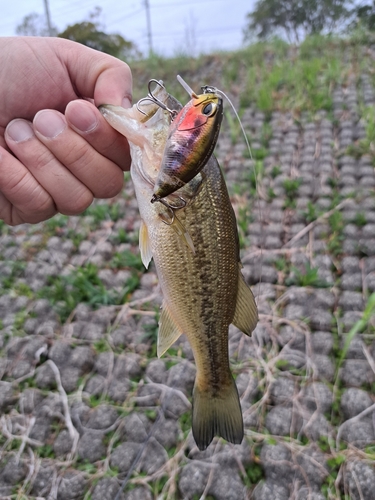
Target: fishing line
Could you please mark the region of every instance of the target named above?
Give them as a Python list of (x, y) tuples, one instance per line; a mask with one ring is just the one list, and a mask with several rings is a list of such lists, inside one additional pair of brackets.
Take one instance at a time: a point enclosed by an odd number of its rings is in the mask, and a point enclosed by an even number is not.
[[(236, 117), (241, 129), (251, 161), (253, 165), (256, 192), (257, 194), (256, 201), (258, 205), (259, 222), (262, 230), (263, 224), (263, 220), (261, 208), (260, 204), (258, 184), (258, 174), (255, 162), (253, 157), (251, 147), (248, 138), (241, 120), (239, 115), (234, 105), (228, 96), (221, 90), (212, 86), (206, 85), (201, 87), (204, 94), (207, 93), (215, 93), (220, 95), (228, 101)], [(189, 95), (193, 99), (199, 97), (194, 91), (180, 75), (177, 75), (177, 80)], [(261, 284), (262, 276), (263, 254), (262, 241), (261, 239), (260, 246), (260, 257), (261, 262), (260, 269), (259, 284)]]
[[(241, 129), (253, 166), (254, 175), (256, 191), (257, 194), (256, 199), (257, 208), (258, 212), (261, 231), (262, 234), (263, 220), (262, 211), (260, 203), (260, 198), (258, 186), (258, 175), (256, 165), (252, 153), (250, 144), (246, 133), (244, 127), (242, 123), (239, 115), (234, 105), (228, 96), (221, 90), (214, 87), (204, 86), (206, 87), (202, 87), (202, 91), (212, 91), (218, 94), (223, 96), (229, 103), (236, 117)], [(263, 243), (261, 238), (260, 245), (260, 267), (259, 284), (258, 297), (260, 294), (260, 286), (262, 282), (263, 251)]]
[[(242, 133), (245, 140), (246, 145), (250, 155), (250, 159), (254, 162), (253, 158), (250, 144), (244, 128), (238, 113), (234, 105), (228, 96), (222, 91), (216, 88), (212, 88), (215, 92), (223, 96), (229, 102), (241, 128)], [(256, 172), (254, 168), (255, 173), (256, 175)], [(257, 178), (256, 176), (256, 180), (257, 182)], [(209, 88), (211, 87), (206, 87)]]

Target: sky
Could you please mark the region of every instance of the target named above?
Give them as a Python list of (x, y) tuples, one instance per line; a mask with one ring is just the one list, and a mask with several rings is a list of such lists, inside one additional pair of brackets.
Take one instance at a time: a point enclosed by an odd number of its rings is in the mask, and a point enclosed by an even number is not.
[[(252, 10), (255, 0), (188, 0), (148, 0), (150, 8), (151, 28), (153, 50), (160, 55), (168, 56), (190, 53), (197, 55), (215, 50), (233, 50), (241, 47), (243, 38), (243, 30), (246, 25), (246, 14)], [(61, 31), (68, 25), (88, 19), (88, 14), (98, 6), (102, 8), (101, 20), (107, 33), (119, 33), (126, 39), (135, 43), (144, 55), (148, 54), (149, 47), (145, 0), (48, 0), (52, 24)], [(16, 27), (22, 22), (24, 17), (33, 12), (44, 15), (45, 11), (44, 0), (19, 0), (11, 2), (1, 1), (0, 36), (12, 36), (16, 34)]]

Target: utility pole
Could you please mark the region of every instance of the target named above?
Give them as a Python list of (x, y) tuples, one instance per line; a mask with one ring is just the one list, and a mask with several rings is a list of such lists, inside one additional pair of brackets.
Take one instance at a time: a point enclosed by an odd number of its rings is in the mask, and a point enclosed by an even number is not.
[(49, 36), (53, 36), (53, 33), (51, 21), (49, 7), (48, 0), (44, 0), (45, 9), (45, 13), (47, 21), (48, 30)]
[(150, 11), (149, 0), (144, 0), (145, 10), (146, 8), (147, 28), (148, 35), (149, 49), (149, 57), (151, 56), (153, 52), (152, 41), (151, 22)]

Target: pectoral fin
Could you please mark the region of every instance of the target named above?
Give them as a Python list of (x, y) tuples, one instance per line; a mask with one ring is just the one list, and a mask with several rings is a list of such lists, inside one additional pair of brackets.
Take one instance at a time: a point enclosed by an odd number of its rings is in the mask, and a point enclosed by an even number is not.
[(236, 308), (234, 318), (232, 323), (244, 333), (250, 335), (255, 328), (258, 321), (258, 312), (253, 293), (245, 281), (239, 268), (238, 288)]
[(182, 333), (181, 329), (176, 324), (169, 311), (168, 307), (165, 302), (163, 302), (161, 315), (159, 321), (159, 328), (157, 346), (157, 356), (160, 358), (171, 346), (179, 337)]
[(143, 263), (146, 268), (147, 269), (152, 258), (152, 254), (150, 242), (148, 235), (148, 232), (147, 227), (143, 220), (141, 220), (141, 224), (139, 232), (139, 245), (141, 257)]
[(172, 224), (171, 225), (172, 228), (176, 233), (194, 254), (195, 254), (195, 250), (193, 242), (189, 233), (185, 228), (176, 215), (174, 215), (174, 219)]

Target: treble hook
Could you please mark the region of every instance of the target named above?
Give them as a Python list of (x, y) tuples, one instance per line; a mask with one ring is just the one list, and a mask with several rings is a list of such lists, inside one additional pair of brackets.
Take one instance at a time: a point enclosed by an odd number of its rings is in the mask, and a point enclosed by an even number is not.
[(155, 79), (151, 79), (148, 83), (148, 93), (147, 97), (141, 99), (137, 102), (136, 106), (138, 111), (144, 115), (148, 115), (146, 113), (140, 109), (140, 105), (141, 103), (146, 101), (150, 101), (157, 105), (161, 108), (170, 113), (172, 120), (179, 113), (175, 110), (169, 109), (165, 104), (156, 97), (154, 95), (151, 89), (151, 83), (155, 83), (161, 87), (161, 88), (165, 89), (164, 85), (157, 80)]
[(187, 204), (186, 200), (184, 200), (181, 196), (177, 197), (182, 201), (182, 205), (180, 206), (173, 205), (161, 198), (153, 198), (150, 203), (154, 203), (157, 201), (163, 204), (171, 214), (171, 219), (170, 223), (166, 218), (164, 214), (160, 213), (159, 214), (160, 217), (164, 223), (168, 225), (172, 225), (175, 219), (176, 215), (175, 216), (175, 211), (178, 210), (185, 208)]
[(179, 210), (184, 208), (187, 206), (187, 202), (183, 197), (179, 196), (178, 195), (178, 199), (183, 203), (179, 206), (180, 205), (174, 205), (165, 201), (165, 199), (158, 197), (154, 194), (151, 200), (151, 202), (152, 204), (156, 202), (161, 202), (163, 205), (172, 210)]

